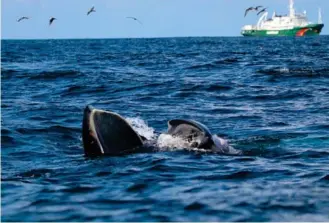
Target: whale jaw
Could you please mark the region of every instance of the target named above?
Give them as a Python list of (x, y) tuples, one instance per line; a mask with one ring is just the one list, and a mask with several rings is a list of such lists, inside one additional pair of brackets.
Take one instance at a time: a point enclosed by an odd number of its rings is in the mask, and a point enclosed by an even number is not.
[(82, 132), (84, 151), (85, 155), (90, 156), (99, 156), (103, 154), (104, 154), (104, 152), (99, 143), (99, 140), (93, 124), (92, 115), (95, 109), (91, 106), (87, 106), (84, 110)]
[(117, 114), (113, 112), (95, 109), (91, 106), (87, 106), (84, 111), (83, 128), (83, 135), (82, 133), (84, 148), (85, 155), (89, 156), (108, 155), (122, 155), (136, 152), (143, 144), (142, 138), (136, 133), (132, 127), (124, 118)]

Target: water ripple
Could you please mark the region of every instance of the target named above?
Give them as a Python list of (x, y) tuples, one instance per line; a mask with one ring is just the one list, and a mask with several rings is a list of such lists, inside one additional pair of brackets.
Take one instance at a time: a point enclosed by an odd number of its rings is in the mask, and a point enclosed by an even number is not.
[[(305, 38), (195, 38), (60, 40), (2, 40), (1, 63), (2, 86), (1, 115), (1, 172), (2, 221), (232, 221), (327, 221), (329, 211), (328, 187), (329, 145), (329, 79), (328, 54), (329, 38), (324, 36)], [(167, 121), (176, 118), (194, 119), (205, 124), (212, 132), (228, 140), (231, 146), (244, 152), (240, 156), (225, 156), (201, 150), (186, 150), (182, 148), (160, 149), (154, 147), (154, 151), (117, 157), (84, 157), (81, 133), (83, 108), (90, 103), (98, 108), (117, 112), (128, 119), (139, 133), (154, 140), (167, 129)]]

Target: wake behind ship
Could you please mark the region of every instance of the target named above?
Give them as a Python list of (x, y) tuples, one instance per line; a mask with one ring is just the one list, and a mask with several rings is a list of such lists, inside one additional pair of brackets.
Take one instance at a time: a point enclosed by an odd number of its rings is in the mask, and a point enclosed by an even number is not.
[(313, 23), (309, 21), (306, 15), (306, 12), (302, 13), (296, 13), (294, 7), (294, 1), (290, 0), (289, 9), (289, 15), (277, 15), (274, 11), (272, 18), (268, 18), (268, 12), (264, 12), (256, 25), (245, 25), (242, 29), (241, 34), (244, 36), (304, 36), (319, 35), (321, 32), (324, 25), (322, 22), (321, 10), (319, 8), (319, 16), (318, 23)]

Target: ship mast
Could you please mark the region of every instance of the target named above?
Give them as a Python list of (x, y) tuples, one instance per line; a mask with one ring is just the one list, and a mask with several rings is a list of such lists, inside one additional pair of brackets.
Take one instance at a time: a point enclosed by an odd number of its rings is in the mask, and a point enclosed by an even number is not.
[(322, 19), (321, 8), (319, 8), (318, 17), (318, 23), (321, 24), (323, 23)]
[(290, 13), (290, 17), (295, 17), (294, 1), (295, 0), (290, 0), (289, 9)]

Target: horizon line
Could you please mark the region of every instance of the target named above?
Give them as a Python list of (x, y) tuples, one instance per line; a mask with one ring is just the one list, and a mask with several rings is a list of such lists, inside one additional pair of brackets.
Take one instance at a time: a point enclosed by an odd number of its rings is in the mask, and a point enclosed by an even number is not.
[(192, 35), (190, 36), (155, 36), (137, 37), (75, 37), (77, 38), (72, 37), (68, 37), (50, 38), (3, 38), (1, 37), (0, 39), (3, 40), (53, 40), (57, 39), (64, 40), (69, 40), (88, 39), (145, 39), (170, 38), (202, 38), (207, 37), (211, 38), (222, 37), (243, 37), (242, 35), (236, 36), (213, 36)]
[[(74, 38), (69, 37), (49, 38), (4, 38), (0, 37), (1, 41), (3, 40), (7, 41), (8, 40), (80, 40), (107, 39), (157, 39), (176, 38), (230, 38), (235, 37), (233, 38), (241, 37), (246, 38), (245, 36), (240, 35), (216, 36), (201, 36), (197, 35), (195, 36), (191, 35), (193, 36), (163, 36), (155, 37), (151, 36), (147, 37), (80, 37)], [(316, 37), (324, 36), (328, 36), (329, 34), (321, 34), (323, 35), (319, 35)], [(246, 37), (249, 38), (251, 37)], [(260, 37), (263, 38), (265, 37)]]

